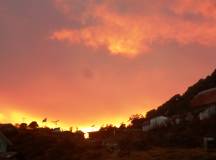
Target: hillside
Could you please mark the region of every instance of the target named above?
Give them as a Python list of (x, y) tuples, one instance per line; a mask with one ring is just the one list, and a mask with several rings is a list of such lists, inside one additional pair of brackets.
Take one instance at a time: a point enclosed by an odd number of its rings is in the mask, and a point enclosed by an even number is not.
[(196, 83), (188, 88), (185, 93), (181, 95), (179, 94), (177, 94), (175, 95), (166, 102), (160, 106), (156, 109), (154, 109), (148, 112), (147, 113), (146, 117), (149, 118), (150, 118), (161, 115), (171, 116), (188, 112), (192, 110), (190, 103), (194, 96), (198, 94), (200, 92), (211, 88), (216, 87), (216, 69), (212, 74), (208, 76), (204, 79), (201, 79)]

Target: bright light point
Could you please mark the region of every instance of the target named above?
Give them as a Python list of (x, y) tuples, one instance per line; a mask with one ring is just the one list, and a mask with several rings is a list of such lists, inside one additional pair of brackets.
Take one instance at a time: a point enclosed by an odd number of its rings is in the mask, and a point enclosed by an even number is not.
[(83, 131), (84, 133), (85, 138), (89, 138), (89, 134), (88, 133), (90, 132), (94, 132), (99, 130), (101, 128), (99, 127), (81, 127), (80, 131), (81, 129), (82, 133)]

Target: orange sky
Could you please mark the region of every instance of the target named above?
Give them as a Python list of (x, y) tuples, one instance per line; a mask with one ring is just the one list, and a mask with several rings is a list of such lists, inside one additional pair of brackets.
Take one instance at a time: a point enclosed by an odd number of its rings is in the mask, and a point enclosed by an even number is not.
[(176, 93), (183, 93), (191, 85), (212, 72), (216, 67), (216, 5), (214, 0), (113, 0), (36, 0), (22, 0), (18, 1), (9, 0), (0, 2), (0, 89), (0, 122), (19, 122), (36, 120), (40, 122), (43, 118), (47, 117), (51, 127), (53, 120), (60, 120), (59, 125), (64, 128), (75, 127), (86, 128), (96, 124), (96, 128), (108, 123), (119, 124), (127, 121), (130, 115), (138, 113), (145, 114), (146, 111), (158, 106)]

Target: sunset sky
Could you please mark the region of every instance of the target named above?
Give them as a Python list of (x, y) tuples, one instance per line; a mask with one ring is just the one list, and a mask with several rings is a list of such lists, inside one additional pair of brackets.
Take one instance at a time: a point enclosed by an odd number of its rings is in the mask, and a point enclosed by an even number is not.
[(97, 127), (108, 123), (119, 124), (127, 121), (130, 115), (138, 113), (144, 114), (149, 110), (158, 106), (177, 93), (182, 93), (192, 84), (211, 73), (216, 67), (216, 0), (211, 0), (0, 0), (0, 122), (19, 122), (36, 120), (40, 122), (43, 118), (47, 117), (49, 122), (55, 120), (60, 120), (59, 125), (66, 129), (70, 126), (85, 128), (93, 125)]

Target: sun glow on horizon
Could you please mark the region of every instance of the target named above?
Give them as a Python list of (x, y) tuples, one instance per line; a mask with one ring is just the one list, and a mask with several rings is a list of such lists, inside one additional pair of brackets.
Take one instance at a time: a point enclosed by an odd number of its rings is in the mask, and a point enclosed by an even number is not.
[(88, 124), (82, 125), (84, 124), (76, 124), (78, 125), (72, 124), (70, 125), (62, 121), (59, 121), (58, 124), (53, 123), (53, 121), (48, 118), (47, 121), (48, 122), (43, 122), (44, 117), (34, 116), (28, 113), (21, 112), (16, 110), (13, 110), (13, 111), (2, 113), (0, 113), (0, 123), (11, 123), (14, 125), (23, 123), (30, 124), (32, 121), (36, 121), (40, 127), (48, 127), (52, 129), (53, 128), (61, 128), (62, 131), (68, 131), (72, 129), (72, 132), (77, 132), (75, 131), (79, 130), (85, 133), (85, 138), (88, 138), (88, 133), (91, 132), (98, 131), (100, 128), (105, 126), (109, 124), (114, 126), (119, 127), (121, 123), (125, 123), (122, 120), (122, 118), (113, 118), (109, 120), (104, 120), (100, 122), (98, 121), (97, 123), (89, 125)]

